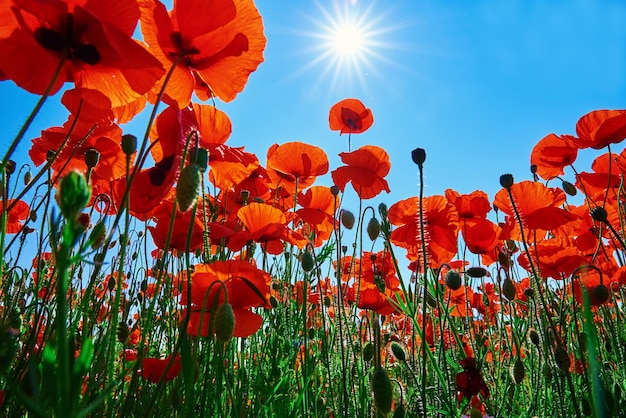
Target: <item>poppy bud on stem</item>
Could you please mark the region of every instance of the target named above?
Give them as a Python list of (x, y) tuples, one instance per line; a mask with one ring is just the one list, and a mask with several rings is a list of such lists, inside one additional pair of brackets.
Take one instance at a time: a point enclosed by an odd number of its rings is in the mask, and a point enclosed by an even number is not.
[(411, 152), (411, 156), (414, 163), (421, 169), (426, 158), (426, 154), (424, 149), (420, 148), (416, 148)]

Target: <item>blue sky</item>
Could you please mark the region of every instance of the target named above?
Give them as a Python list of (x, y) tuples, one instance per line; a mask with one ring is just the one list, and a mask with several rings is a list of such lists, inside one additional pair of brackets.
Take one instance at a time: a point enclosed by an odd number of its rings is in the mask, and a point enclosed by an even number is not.
[[(426, 148), (425, 181), (427, 195), (440, 194), (449, 187), (465, 193), (482, 188), (492, 197), (499, 188), (498, 177), (508, 171), (518, 180), (529, 179), (529, 155), (534, 144), (549, 132), (573, 134), (577, 118), (594, 109), (622, 109), (626, 107), (626, 1), (459, 1), (383, 0), (299, 1), (257, 0), (268, 40), (264, 63), (251, 76), (247, 87), (231, 104), (217, 103), (233, 121), (233, 133), (228, 143), (256, 153), (264, 165), (266, 150), (271, 144), (299, 140), (324, 148), (334, 169), (341, 164), (336, 154), (347, 151), (347, 139), (328, 129), (328, 111), (333, 104), (346, 97), (358, 98), (373, 111), (375, 123), (369, 131), (352, 137), (352, 149), (368, 143), (386, 148), (393, 166), (387, 179), (393, 193), (372, 199), (368, 204), (391, 203), (417, 194), (416, 166), (411, 162), (410, 151), (417, 147)], [(367, 32), (367, 53), (351, 67), (339, 66), (327, 46), (332, 22), (346, 19), (360, 21)], [(3, 153), (38, 98), (18, 90), (11, 81), (0, 82), (0, 117), (5, 138), (0, 148)], [(17, 160), (24, 162), (32, 138), (47, 127), (61, 125), (68, 116), (55, 95), (47, 104), (18, 150)], [(578, 171), (588, 170), (593, 151), (580, 152)], [(145, 128), (141, 119), (123, 128), (127, 132), (140, 136)], [(321, 184), (330, 184), (330, 174), (321, 179)]]

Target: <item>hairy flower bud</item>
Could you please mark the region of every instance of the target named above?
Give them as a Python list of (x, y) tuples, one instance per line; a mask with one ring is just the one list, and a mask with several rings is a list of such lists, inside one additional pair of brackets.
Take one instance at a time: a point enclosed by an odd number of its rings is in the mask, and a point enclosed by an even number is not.
[(386, 414), (390, 412), (393, 398), (391, 382), (385, 370), (381, 368), (377, 368), (373, 373), (370, 380), (375, 403), (378, 409), (382, 414)]
[(65, 218), (75, 220), (88, 203), (91, 197), (91, 187), (88, 185), (84, 176), (75, 171), (71, 171), (61, 179), (58, 192), (56, 196), (61, 212)]
[(226, 302), (218, 307), (214, 317), (214, 331), (217, 339), (221, 342), (226, 343), (232, 338), (234, 332), (235, 320), (234, 312), (230, 303)]
[(378, 220), (374, 217), (372, 217), (368, 223), (367, 228), (367, 233), (370, 239), (370, 240), (375, 241), (378, 236), (379, 235), (381, 230), (381, 226)]
[(353, 213), (347, 210), (341, 210), (340, 214), (340, 218), (342, 223), (344, 227), (348, 229), (352, 229), (355, 223), (355, 217)]

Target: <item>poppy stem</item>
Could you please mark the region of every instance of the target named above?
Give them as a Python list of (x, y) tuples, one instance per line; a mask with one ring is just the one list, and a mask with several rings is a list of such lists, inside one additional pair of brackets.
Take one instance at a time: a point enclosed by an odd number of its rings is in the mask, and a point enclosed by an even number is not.
[(11, 144), (0, 165), (0, 169), (3, 169), (21, 141), (35, 118), (53, 89), (65, 63), (65, 58), (60, 60), (50, 83), (36, 104), (33, 110), (30, 114)]

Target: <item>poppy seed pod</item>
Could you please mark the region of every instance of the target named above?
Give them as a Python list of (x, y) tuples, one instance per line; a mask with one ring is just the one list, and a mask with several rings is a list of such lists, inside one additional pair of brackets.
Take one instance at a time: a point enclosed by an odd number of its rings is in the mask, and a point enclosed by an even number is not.
[(576, 196), (577, 192), (577, 190), (575, 186), (571, 183), (567, 181), (563, 180), (562, 183), (562, 188), (566, 194), (570, 195), (571, 196)]
[(345, 228), (350, 229), (352, 229), (355, 223), (355, 217), (353, 213), (347, 210), (341, 210), (340, 215), (341, 222)]
[(512, 188), (511, 187), (514, 183), (514, 179), (512, 174), (504, 174), (500, 176), (500, 184), (503, 188), (508, 189)]
[(372, 241), (375, 241), (378, 236), (379, 235), (381, 230), (381, 226), (378, 220), (374, 217), (372, 217), (368, 223), (367, 228), (367, 233), (369, 237)]
[(137, 137), (133, 135), (129, 134), (126, 134), (122, 136), (121, 146), (123, 151), (125, 155), (129, 156), (136, 152), (137, 148)]
[(449, 270), (446, 274), (445, 282), (447, 287), (452, 290), (457, 290), (461, 287), (462, 283), (461, 277), (459, 273), (453, 270)]
[(606, 210), (602, 207), (598, 206), (598, 207), (593, 208), (590, 213), (591, 216), (593, 220), (600, 222), (607, 222), (608, 218), (608, 215)]
[(95, 149), (91, 148), (86, 151), (84, 156), (85, 160), (85, 163), (88, 169), (92, 169), (98, 164), (100, 157), (100, 152)]
[(335, 185), (334, 185), (330, 187), (330, 191), (332, 195), (336, 197), (339, 193), (339, 187)]
[(234, 332), (235, 322), (235, 317), (234, 312), (230, 303), (226, 302), (218, 307), (214, 317), (214, 329), (216, 337), (220, 342), (227, 343), (232, 337)]
[(390, 413), (393, 396), (391, 382), (385, 370), (381, 368), (377, 368), (373, 373), (370, 380), (375, 403), (378, 409), (381, 413), (385, 414)]
[(426, 158), (426, 153), (424, 149), (420, 148), (415, 148), (411, 153), (411, 155), (413, 162), (421, 168)]

